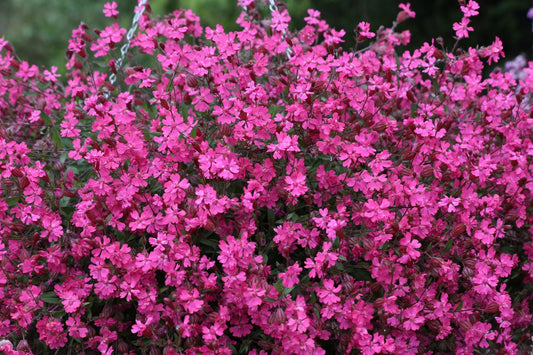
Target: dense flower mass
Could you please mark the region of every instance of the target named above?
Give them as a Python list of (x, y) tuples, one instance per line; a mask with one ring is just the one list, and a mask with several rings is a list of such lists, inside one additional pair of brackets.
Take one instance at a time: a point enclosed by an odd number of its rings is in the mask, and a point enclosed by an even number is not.
[[(263, 1), (240, 1), (246, 8), (237, 21), (242, 31), (226, 33), (222, 27), (203, 28), (191, 10), (179, 10), (161, 19), (146, 11), (132, 40), (127, 67), (118, 69), (112, 57), (127, 31), (115, 23), (98, 32), (80, 24), (69, 41), (66, 78), (59, 78), (55, 68), (44, 70), (18, 59), (10, 45), (0, 38), (0, 350), (7, 354), (86, 353), (195, 354), (199, 353), (300, 354), (353, 353), (372, 354), (471, 354), (489, 349), (504, 354), (525, 354), (531, 347), (533, 292), (533, 116), (532, 112), (533, 62), (523, 66), (522, 75), (484, 68), (503, 57), (502, 44), (497, 37), (491, 45), (449, 52), (441, 40), (430, 40), (412, 53), (400, 48), (409, 42), (409, 31), (396, 32), (396, 24), (416, 16), (409, 4), (403, 4), (391, 29), (360, 22), (355, 31), (357, 44), (369, 42), (365, 48), (346, 51), (340, 47), (345, 32), (330, 28), (316, 10), (310, 10), (304, 28), (289, 33), (290, 14), (284, 9), (274, 12), (271, 22), (262, 21)], [(460, 0), (463, 19), (453, 25), (458, 40), (472, 31), (468, 20), (479, 13), (477, 2)], [(117, 17), (117, 3), (106, 4), (105, 16)], [(111, 73), (119, 75), (115, 85), (108, 80)]]

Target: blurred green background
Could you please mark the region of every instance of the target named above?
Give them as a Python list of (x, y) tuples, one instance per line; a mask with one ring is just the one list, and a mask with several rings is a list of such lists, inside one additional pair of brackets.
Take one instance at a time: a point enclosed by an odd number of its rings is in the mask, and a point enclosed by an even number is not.
[[(32, 63), (48, 66), (55, 65), (64, 71), (66, 45), (72, 31), (82, 20), (91, 27), (102, 28), (111, 23), (112, 19), (105, 18), (101, 11), (106, 0), (0, 0), (0, 34), (13, 44), (19, 57)], [(533, 40), (530, 21), (526, 17), (528, 9), (533, 6), (533, 2), (529, 0), (477, 0), (481, 7), (479, 16), (472, 20), (475, 31), (468, 40), (462, 41), (462, 46), (489, 45), (497, 35), (502, 39), (507, 60), (521, 53), (525, 53), (530, 59)], [(396, 17), (398, 3), (408, 1), (384, 0), (285, 0), (293, 20), (293, 29), (301, 28), (308, 8), (316, 8), (333, 28), (346, 30), (346, 47), (350, 49), (353, 44), (353, 30), (359, 21), (367, 21), (371, 23), (371, 29), (375, 30), (381, 25), (389, 26)], [(412, 34), (411, 50), (433, 37), (442, 36), (447, 47), (451, 48), (454, 42), (452, 27), (453, 22), (460, 20), (461, 14), (457, 0), (412, 0), (412, 9), (417, 12), (416, 18), (400, 25), (399, 30), (410, 29)], [(150, 4), (155, 14), (162, 15), (180, 7), (190, 8), (201, 17), (203, 25), (212, 26), (219, 22), (228, 30), (238, 29), (234, 22), (239, 13), (235, 0), (151, 0)], [(119, 20), (122, 26), (129, 28), (136, 0), (116, 0), (120, 13)]]

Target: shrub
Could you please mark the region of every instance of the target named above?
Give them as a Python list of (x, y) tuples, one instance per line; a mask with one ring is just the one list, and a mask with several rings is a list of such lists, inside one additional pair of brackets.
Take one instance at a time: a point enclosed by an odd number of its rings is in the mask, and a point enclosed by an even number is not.
[[(13, 57), (9, 44), (1, 42), (1, 131), (0, 274), (0, 348), (8, 354), (60, 352), (92, 353), (268, 353), (474, 353), (488, 348), (510, 354), (524, 353), (530, 345), (533, 264), (532, 221), (532, 123), (530, 102), (533, 62), (518, 83), (509, 72), (495, 71), (483, 79), (481, 70), (503, 56), (500, 39), (485, 47), (447, 51), (440, 40), (432, 40), (413, 52), (400, 52), (409, 39), (409, 31), (395, 32), (396, 24), (416, 15), (404, 3), (393, 26), (372, 31), (368, 23), (360, 23), (355, 34), (359, 45), (372, 41), (364, 48), (345, 53), (339, 46), (346, 32), (332, 29), (311, 9), (304, 28), (296, 33), (287, 33), (290, 18), (285, 10), (274, 11), (270, 23), (258, 21), (259, 9), (253, 1), (239, 1), (248, 8), (237, 20), (243, 31), (226, 33), (221, 26), (203, 29), (192, 11), (176, 11), (162, 19), (142, 15), (138, 34), (133, 38), (130, 65), (122, 71), (112, 56), (127, 32), (116, 24), (95, 32), (80, 24), (69, 43), (66, 85), (57, 79), (53, 68), (45, 71)], [(476, 1), (461, 4), (464, 17), (454, 25), (458, 40), (472, 31), (468, 20), (478, 12)], [(116, 86), (109, 81), (108, 73), (118, 74)]]

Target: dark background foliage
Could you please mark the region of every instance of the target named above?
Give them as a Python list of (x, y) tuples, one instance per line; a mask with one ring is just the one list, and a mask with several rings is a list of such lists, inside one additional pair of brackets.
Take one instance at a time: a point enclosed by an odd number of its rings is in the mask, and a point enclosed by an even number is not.
[[(65, 62), (64, 55), (71, 31), (82, 21), (92, 27), (103, 28), (112, 21), (104, 17), (101, 11), (106, 0), (79, 1), (75, 0), (0, 0), (0, 34), (13, 43), (20, 57), (33, 63), (49, 66), (56, 65), (62, 70)], [(526, 17), (528, 9), (533, 6), (533, 2), (525, 0), (477, 0), (481, 7), (480, 15), (472, 20), (472, 25), (475, 29), (470, 38), (461, 43), (462, 47), (491, 44), (495, 36), (500, 36), (508, 60), (521, 53), (525, 53), (530, 59), (533, 40), (530, 21)], [(293, 28), (302, 28), (307, 7), (317, 9), (332, 27), (339, 29), (343, 28), (347, 32), (345, 46), (350, 49), (353, 45), (353, 30), (359, 21), (371, 22), (371, 29), (375, 30), (381, 25), (390, 26), (398, 11), (397, 5), (402, 1), (390, 0), (285, 0), (293, 20)], [(452, 24), (462, 18), (458, 3), (454, 0), (434, 0), (430, 1), (412, 0), (412, 7), (417, 13), (416, 19), (407, 21), (398, 29), (409, 29), (412, 34), (411, 50), (433, 37), (442, 36), (446, 47), (451, 48), (454, 42)], [(213, 26), (220, 22), (227, 30), (238, 29), (234, 22), (239, 13), (235, 0), (150, 0), (154, 13), (162, 15), (180, 7), (193, 9), (201, 18), (204, 25)], [(136, 0), (117, 0), (121, 14), (119, 19), (122, 26), (129, 27)]]

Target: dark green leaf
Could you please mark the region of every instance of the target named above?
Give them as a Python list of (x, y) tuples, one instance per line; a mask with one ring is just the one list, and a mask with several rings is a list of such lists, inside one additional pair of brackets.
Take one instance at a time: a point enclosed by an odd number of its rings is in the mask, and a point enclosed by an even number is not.
[(275, 289), (279, 292), (277, 293), (283, 293), (284, 289), (283, 285), (282, 284), (283, 280), (280, 278), (274, 285)]
[(52, 131), (52, 139), (55, 145), (58, 149), (62, 149), (62, 147), (61, 138), (59, 133), (57, 129), (53, 128)]
[(10, 208), (15, 206), (19, 201), (20, 200), (20, 196), (16, 196), (14, 197), (8, 198), (7, 197), (6, 202)]
[(451, 248), (453, 243), (453, 239), (449, 239), (445, 246), (445, 247), (444, 251), (447, 252), (449, 252)]
[(46, 292), (42, 294), (40, 298), (43, 302), (53, 304), (59, 304), (61, 301), (54, 291), (49, 291), (51, 292)]

